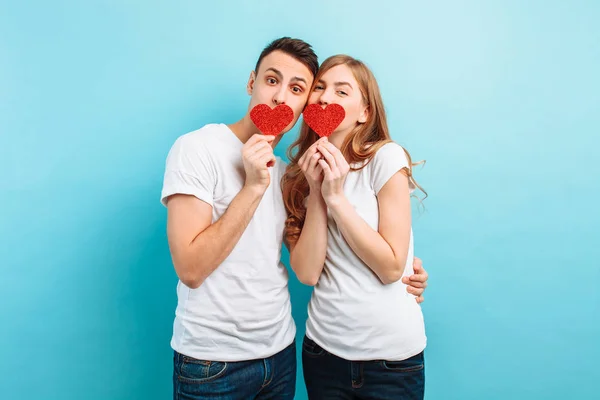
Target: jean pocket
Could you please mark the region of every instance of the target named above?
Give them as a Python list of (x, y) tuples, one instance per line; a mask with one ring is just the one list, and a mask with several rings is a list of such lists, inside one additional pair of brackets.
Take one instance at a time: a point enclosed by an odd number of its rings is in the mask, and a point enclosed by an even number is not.
[(178, 380), (182, 382), (196, 384), (206, 383), (215, 380), (224, 374), (228, 366), (227, 362), (220, 362), (195, 359), (187, 356), (183, 356), (182, 359), (178, 376)]
[(417, 355), (402, 361), (381, 361), (381, 365), (385, 370), (398, 372), (403, 373), (422, 371), (424, 368), (424, 363), (423, 352)]
[(305, 335), (303, 342), (302, 349), (305, 354), (309, 356), (316, 357), (324, 355), (326, 351), (320, 346), (315, 342), (306, 336)]

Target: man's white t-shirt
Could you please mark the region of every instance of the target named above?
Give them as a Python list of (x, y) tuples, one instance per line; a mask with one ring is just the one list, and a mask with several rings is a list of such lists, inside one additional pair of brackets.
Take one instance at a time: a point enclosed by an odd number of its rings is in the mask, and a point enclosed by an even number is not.
[[(308, 336), (327, 351), (347, 360), (381, 360), (400, 361), (420, 353), (426, 347), (426, 337), (421, 309), (414, 296), (406, 292), (406, 285), (399, 281), (385, 286), (372, 271), (354, 252), (345, 240), (330, 213), (328, 219), (327, 253), (324, 268), (310, 300), (306, 330)], [(344, 193), (359, 215), (377, 232), (379, 224), (379, 212), (377, 194), (389, 179), (402, 168), (408, 167), (408, 160), (402, 147), (395, 143), (388, 143), (379, 149), (369, 164), (359, 171), (351, 171), (347, 176), (344, 186)], [(413, 247), (412, 228), (404, 275), (412, 275)]]
[[(172, 348), (182, 354), (203, 360), (224, 361), (242, 361), (268, 357), (282, 350), (293, 342), (296, 328), (292, 318), (287, 271), (280, 259), (286, 213), (283, 201), (280, 182), (287, 165), (278, 157), (275, 166), (270, 169), (271, 181), (251, 221), (231, 253), (215, 271), (196, 289), (191, 289), (179, 281), (177, 287), (178, 300), (171, 344)], [(242, 142), (225, 124), (209, 124), (200, 129), (179, 137), (172, 147), (167, 158), (161, 200), (164, 205), (168, 196), (175, 194), (192, 195), (213, 206), (213, 223), (221, 217), (244, 185), (245, 175), (242, 158)]]

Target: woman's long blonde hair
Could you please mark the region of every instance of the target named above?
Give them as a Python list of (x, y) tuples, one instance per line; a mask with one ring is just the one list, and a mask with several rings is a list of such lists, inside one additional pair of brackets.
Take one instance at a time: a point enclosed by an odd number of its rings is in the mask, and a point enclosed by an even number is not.
[[(350, 68), (359, 85), (364, 103), (369, 108), (367, 122), (358, 125), (345, 139), (340, 150), (350, 166), (350, 171), (356, 171), (364, 168), (382, 146), (392, 141), (388, 129), (385, 112), (379, 88), (375, 78), (371, 71), (363, 62), (346, 55), (336, 55), (324, 60), (315, 78), (313, 86), (320, 80), (324, 73), (337, 65), (345, 65)], [(304, 200), (309, 194), (309, 188), (308, 183), (298, 164), (300, 158), (319, 137), (303, 120), (298, 139), (290, 147), (287, 154), (290, 162), (282, 179), (282, 187), (284, 203), (287, 211), (287, 217), (284, 237), (288, 244), (295, 244), (299, 237), (306, 215)], [(407, 171), (409, 182), (426, 193), (416, 182), (412, 175), (412, 168), (413, 164), (409, 153), (405, 150), (409, 163), (409, 167)]]

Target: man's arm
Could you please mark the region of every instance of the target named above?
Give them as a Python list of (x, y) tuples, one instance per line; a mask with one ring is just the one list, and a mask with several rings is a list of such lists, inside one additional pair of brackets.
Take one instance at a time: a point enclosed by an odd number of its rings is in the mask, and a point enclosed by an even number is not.
[(212, 206), (190, 195), (177, 194), (170, 197), (167, 204), (168, 211), (167, 226), (168, 241), (175, 269), (178, 276), (185, 285), (193, 289), (199, 287), (204, 281), (229, 255), (235, 247), (253, 216), (262, 198), (262, 193), (250, 187), (244, 187), (232, 201), (227, 210), (219, 220), (212, 224)]
[(242, 153), (246, 175), (245, 185), (232, 201), (224, 214), (212, 225), (212, 206), (191, 195), (175, 194), (169, 197), (167, 201), (168, 216), (167, 221), (167, 234), (172, 258), (177, 275), (184, 284), (193, 289), (199, 287), (212, 272), (228, 257), (241, 237), (252, 218), (270, 182), (270, 175), (266, 164), (275, 161), (271, 144), (273, 138), (255, 134), (244, 146)]
[(422, 303), (424, 300), (423, 294), (427, 286), (428, 274), (424, 268), (422, 264), (422, 260), (417, 257), (414, 257), (413, 262), (413, 268), (414, 272), (412, 275), (403, 277), (402, 282), (407, 285), (407, 291), (417, 297), (416, 298), (417, 303)]

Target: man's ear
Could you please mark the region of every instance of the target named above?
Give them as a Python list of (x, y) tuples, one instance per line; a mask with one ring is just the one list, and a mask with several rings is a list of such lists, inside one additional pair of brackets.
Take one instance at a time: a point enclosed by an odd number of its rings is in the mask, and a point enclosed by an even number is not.
[(370, 111), (370, 106), (366, 106), (363, 111), (359, 117), (358, 122), (362, 124), (366, 122), (368, 119)]
[(248, 95), (252, 95), (253, 89), (255, 82), (256, 78), (256, 74), (255, 71), (251, 71), (247, 84), (247, 91)]

